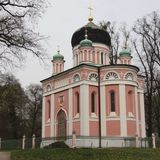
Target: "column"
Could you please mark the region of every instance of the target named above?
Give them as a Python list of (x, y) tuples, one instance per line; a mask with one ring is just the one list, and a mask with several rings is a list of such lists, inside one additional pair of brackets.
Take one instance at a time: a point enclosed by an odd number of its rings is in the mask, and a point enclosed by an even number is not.
[(89, 59), (89, 50), (87, 50), (86, 55), (86, 60), (88, 63)]
[(43, 97), (42, 108), (42, 138), (46, 137), (45, 136), (45, 97)]
[(139, 125), (138, 112), (138, 100), (137, 87), (135, 87), (135, 104), (136, 118), (136, 132), (138, 133), (136, 133), (139, 137)]
[(101, 134), (102, 136), (106, 136), (106, 99), (105, 90), (105, 86), (101, 86), (101, 98), (100, 96), (101, 100), (100, 98), (101, 102)]
[(81, 54), (82, 53), (78, 52), (79, 58), (79, 64), (82, 60), (81, 59)]
[(141, 119), (141, 125), (142, 137), (146, 137), (145, 123), (145, 117), (144, 104), (144, 93), (142, 93), (144, 92), (140, 93), (140, 105)]
[(91, 51), (90, 52), (90, 61), (93, 62), (93, 55)]
[(125, 85), (124, 84), (120, 84), (119, 87), (120, 102), (120, 123), (121, 135), (122, 137), (126, 137), (127, 135), (127, 126), (126, 111), (126, 100)]
[(80, 86), (80, 134), (83, 136), (89, 136), (89, 86), (84, 84)]
[(54, 129), (54, 124), (55, 126), (54, 122), (55, 124), (54, 119), (54, 110), (55, 106), (54, 105), (54, 100), (55, 102), (54, 97), (55, 97), (53, 93), (51, 96), (51, 105), (50, 103), (51, 109), (51, 127), (50, 125), (51, 128), (50, 133), (51, 137), (54, 137), (55, 136), (54, 131), (55, 133)]
[(73, 95), (72, 88), (70, 88), (69, 91), (69, 110), (68, 119), (68, 123), (69, 127), (68, 128), (69, 130), (68, 135), (71, 136), (72, 134), (73, 128), (72, 119), (73, 113), (72, 112), (73, 106), (72, 102), (74, 101), (72, 101)]
[(97, 52), (95, 50), (95, 64), (97, 64), (98, 63), (97, 58)]
[(103, 63), (105, 66), (106, 62), (106, 57), (104, 51), (103, 53)]

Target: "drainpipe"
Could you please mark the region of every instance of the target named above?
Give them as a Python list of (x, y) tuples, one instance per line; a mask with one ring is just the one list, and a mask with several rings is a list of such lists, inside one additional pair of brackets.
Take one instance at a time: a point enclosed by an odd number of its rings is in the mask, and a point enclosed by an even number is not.
[(98, 115), (99, 119), (99, 148), (101, 148), (101, 101), (100, 88), (100, 68), (98, 65), (98, 109), (99, 117)]

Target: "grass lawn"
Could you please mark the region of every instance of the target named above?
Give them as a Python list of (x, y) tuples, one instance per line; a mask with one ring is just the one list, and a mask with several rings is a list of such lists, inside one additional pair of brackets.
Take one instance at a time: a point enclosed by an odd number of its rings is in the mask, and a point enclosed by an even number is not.
[(11, 154), (11, 160), (160, 160), (160, 149), (146, 149), (126, 148), (109, 148), (107, 149), (74, 149), (76, 150), (70, 149), (41, 149), (20, 151), (12, 151)]

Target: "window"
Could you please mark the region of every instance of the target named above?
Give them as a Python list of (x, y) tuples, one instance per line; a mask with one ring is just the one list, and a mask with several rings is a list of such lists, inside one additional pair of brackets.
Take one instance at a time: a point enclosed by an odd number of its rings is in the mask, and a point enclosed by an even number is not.
[(98, 75), (96, 73), (92, 73), (91, 75), (90, 73), (89, 80), (94, 81), (98, 81)]
[(48, 100), (48, 119), (50, 119), (51, 110), (50, 101), (51, 100)]
[(73, 82), (77, 82), (80, 81), (80, 77), (77, 73), (75, 76), (74, 74), (73, 81)]
[(95, 95), (94, 91), (91, 95), (91, 112), (94, 113), (95, 111)]
[(49, 85), (47, 85), (47, 91), (51, 91), (51, 86)]
[(75, 95), (75, 99), (76, 109), (76, 113), (79, 113), (79, 94), (78, 91)]
[(108, 74), (107, 72), (106, 79), (109, 80), (118, 79), (118, 75), (114, 72), (109, 72)]
[(101, 64), (103, 64), (103, 53), (101, 53)]
[(132, 73), (128, 73), (125, 75), (125, 79), (128, 80), (133, 80), (133, 74)]
[(128, 96), (129, 108), (129, 112), (133, 113), (133, 92), (131, 90), (128, 92)]
[(115, 112), (115, 93), (116, 92), (112, 91), (110, 93), (110, 103), (111, 107), (110, 105), (111, 109), (111, 112)]

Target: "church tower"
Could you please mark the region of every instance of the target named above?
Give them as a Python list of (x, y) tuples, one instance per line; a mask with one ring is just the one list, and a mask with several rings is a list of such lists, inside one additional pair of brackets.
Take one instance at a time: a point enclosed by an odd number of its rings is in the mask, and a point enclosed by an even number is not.
[(131, 55), (131, 51), (127, 48), (125, 47), (119, 54), (120, 65), (121, 64), (129, 64), (130, 66), (132, 57)]
[[(108, 32), (107, 32), (100, 27), (94, 24), (93, 21), (93, 17), (91, 16), (89, 16), (88, 21), (88, 23), (79, 29), (73, 34), (71, 42), (72, 46), (73, 54), (73, 62), (74, 66), (80, 65), (82, 63), (89, 63), (93, 65), (108, 65), (109, 63), (109, 49), (111, 44), (111, 40)], [(85, 38), (84, 40), (84, 36), (85, 34)]]
[(57, 55), (56, 53), (53, 57), (52, 63), (53, 65), (53, 73), (52, 74), (54, 75), (60, 73), (64, 71), (64, 65), (65, 59), (64, 61), (64, 56), (60, 54), (60, 50), (58, 48)]

